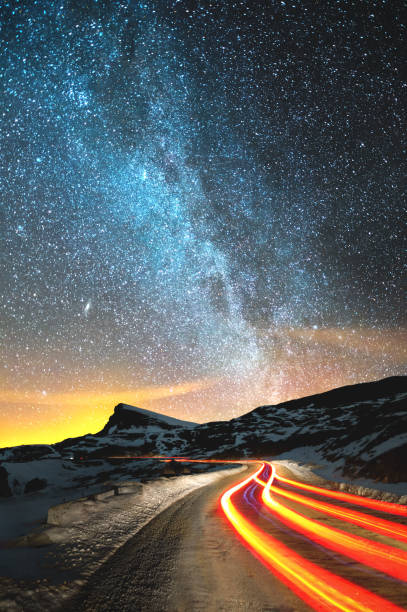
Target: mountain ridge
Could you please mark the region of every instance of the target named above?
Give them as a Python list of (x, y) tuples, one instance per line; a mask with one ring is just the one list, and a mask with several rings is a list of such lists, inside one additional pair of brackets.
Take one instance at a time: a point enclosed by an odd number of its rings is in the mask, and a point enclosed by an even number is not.
[(76, 471), (75, 478), (85, 479), (84, 465), (90, 462), (101, 467), (89, 471), (89, 477), (100, 478), (135, 471), (124, 458), (122, 467), (117, 467), (118, 457), (152, 456), (157, 455), (235, 459), (309, 455), (317, 458), (318, 463), (330, 465), (334, 473), (349, 478), (367, 478), (390, 482), (407, 482), (407, 464), (404, 459), (407, 455), (407, 376), (398, 376), (371, 382), (347, 386), (273, 405), (260, 406), (249, 412), (228, 421), (213, 421), (201, 424), (184, 421), (125, 404), (119, 403), (104, 427), (97, 433), (67, 439), (51, 445), (29, 445), (0, 449), (0, 464), (9, 475), (7, 487), (13, 489), (13, 472), (19, 475), (14, 478), (20, 483), (22, 470), (12, 466), (26, 462), (32, 466), (36, 463), (40, 467), (62, 461), (62, 473)]

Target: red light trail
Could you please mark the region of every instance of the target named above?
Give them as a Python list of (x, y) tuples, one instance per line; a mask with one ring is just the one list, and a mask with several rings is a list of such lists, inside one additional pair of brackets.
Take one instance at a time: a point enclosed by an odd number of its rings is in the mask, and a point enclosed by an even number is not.
[[(221, 506), (227, 518), (247, 545), (262, 561), (271, 571), (277, 575), (300, 597), (316, 610), (340, 610), (344, 612), (390, 611), (401, 610), (398, 606), (351, 582), (340, 577), (309, 561), (276, 539), (257, 527), (242, 514), (233, 503), (232, 499), (235, 494), (254, 482), (259, 482), (258, 476), (264, 471), (264, 464), (255, 474), (227, 490), (221, 497)], [(274, 470), (266, 483), (265, 489), (274, 479)]]
[(313, 493), (327, 497), (330, 497), (341, 501), (365, 507), (374, 510), (402, 516), (407, 516), (407, 507), (393, 503), (372, 499), (335, 490), (326, 489), (319, 487), (299, 482), (276, 475), (275, 478), (279, 481), (307, 491)]
[[(407, 542), (407, 527), (388, 520), (346, 508), (342, 508), (323, 502), (308, 498), (293, 492), (271, 485), (270, 489), (273, 493), (297, 502), (301, 504), (318, 510), (334, 517), (363, 527), (378, 534), (382, 534), (397, 540)], [(279, 479), (275, 476), (274, 480)]]
[[(222, 511), (248, 549), (301, 599), (317, 611), (338, 610), (345, 612), (392, 612), (403, 610), (397, 604), (323, 567), (301, 555), (259, 526), (250, 517), (250, 510), (245, 512), (246, 496), (253, 487), (260, 487), (259, 516), (265, 517), (264, 512), (275, 517), (293, 533), (305, 535), (308, 541), (358, 563), (362, 568), (369, 567), (396, 580), (395, 584), (403, 587), (407, 581), (407, 526), (383, 517), (383, 513), (400, 517), (407, 517), (407, 507), (311, 485), (282, 477), (270, 462), (263, 463), (252, 475), (225, 491), (220, 499)], [(366, 537), (321, 523), (284, 504), (285, 500), (292, 504), (330, 516), (345, 526), (349, 524), (363, 528)], [(240, 460), (190, 459), (183, 457), (161, 457), (153, 457), (162, 461), (172, 460), (195, 463), (261, 463), (255, 460)], [(336, 505), (296, 492), (291, 489), (326, 497), (381, 513), (379, 517), (346, 507)], [(394, 542), (397, 546), (369, 539), (372, 532)], [(382, 579), (376, 573), (373, 582)]]
[(316, 542), (328, 548), (403, 581), (407, 581), (407, 553), (391, 546), (372, 541), (332, 527), (328, 527), (315, 520), (311, 520), (303, 515), (284, 506), (271, 497), (271, 493), (279, 490), (272, 485), (275, 472), (272, 466), (272, 474), (264, 488), (262, 495), (262, 499), (265, 505), (270, 509), (288, 526), (311, 538)]

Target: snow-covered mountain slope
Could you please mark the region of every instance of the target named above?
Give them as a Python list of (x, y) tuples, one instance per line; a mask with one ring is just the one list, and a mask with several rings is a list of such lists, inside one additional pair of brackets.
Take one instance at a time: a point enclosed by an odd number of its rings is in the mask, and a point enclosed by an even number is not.
[(407, 479), (407, 463), (401, 458), (407, 456), (407, 377), (393, 377), (384, 380), (344, 387), (316, 395), (286, 402), (278, 405), (263, 406), (230, 421), (213, 422), (199, 425), (194, 424), (170, 425), (165, 417), (151, 413), (145, 415), (139, 410), (131, 411), (120, 403), (104, 429), (98, 434), (81, 439), (71, 440), (69, 451), (83, 451), (92, 456), (102, 456), (108, 450), (121, 449), (134, 454), (163, 454), (233, 458), (246, 457), (269, 457), (300, 447), (312, 447), (327, 461), (337, 464), (338, 470), (349, 476), (363, 476), (372, 478), (398, 480)]
[(119, 404), (103, 429), (95, 435), (90, 434), (76, 438), (68, 439), (54, 445), (25, 445), (0, 449), (0, 498), (52, 488), (62, 489), (79, 489), (83, 492), (103, 487), (103, 484), (112, 479), (147, 478), (159, 475), (162, 470), (162, 466), (153, 461), (134, 464), (109, 459), (114, 455), (136, 455), (152, 453), (159, 447), (161, 454), (169, 454), (184, 444), (178, 440), (179, 433), (191, 430), (198, 425), (192, 423), (124, 404)]
[(114, 414), (110, 417), (108, 422), (99, 435), (116, 432), (122, 429), (157, 426), (170, 430), (173, 427), (180, 427), (189, 429), (197, 426), (196, 423), (185, 421), (136, 407), (120, 403), (114, 408)]
[(244, 456), (273, 456), (302, 447), (313, 448), (325, 460), (336, 465), (339, 473), (352, 477), (361, 476), (396, 482), (403, 480), (407, 482), (407, 377), (393, 377), (386, 380), (340, 388), (325, 393), (283, 403), (275, 406), (262, 406), (249, 413), (225, 423), (209, 423), (193, 431), (198, 437), (194, 445), (196, 452), (202, 452), (205, 438), (207, 438), (206, 449), (217, 455)]
[[(113, 456), (178, 455), (193, 457), (241, 458), (248, 457), (270, 457), (298, 452), (319, 458), (334, 467), (338, 475), (369, 478), (390, 482), (407, 481), (407, 377), (394, 377), (379, 381), (340, 388), (328, 392), (271, 406), (263, 406), (232, 420), (198, 424), (186, 422), (135, 407), (119, 404), (103, 429), (98, 433), (65, 440), (52, 446), (36, 445), (0, 450), (0, 490), (15, 492), (24, 490), (27, 483), (21, 481), (24, 470), (16, 465), (22, 461), (35, 462), (39, 479), (45, 479), (51, 484), (57, 471), (58, 477), (79, 484), (101, 482), (106, 479), (134, 476), (136, 468), (129, 462), (110, 459)], [(51, 461), (52, 469), (48, 476), (46, 467)], [(61, 466), (57, 470), (55, 465), (58, 455)], [(150, 470), (152, 474), (156, 468), (151, 461)], [(32, 469), (26, 471), (32, 478)], [(35, 481), (33, 487), (42, 485)], [(13, 485), (15, 479), (19, 485)]]
[(140, 455), (151, 454), (175, 454), (182, 451), (191, 431), (200, 426), (195, 423), (184, 421), (135, 407), (123, 404), (119, 404), (115, 407), (114, 412), (103, 429), (95, 435), (89, 434), (85, 436), (66, 440), (53, 446), (64, 456), (95, 458), (124, 454)]

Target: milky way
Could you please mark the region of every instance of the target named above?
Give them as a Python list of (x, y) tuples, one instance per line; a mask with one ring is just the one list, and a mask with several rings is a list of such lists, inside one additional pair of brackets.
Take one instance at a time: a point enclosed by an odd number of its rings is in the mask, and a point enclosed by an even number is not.
[[(382, 1), (293, 2), (175, 1), (118, 2), (30, 1), (4, 2), (1, 11), (2, 142), (1, 155), (2, 294), (4, 361), (0, 415), (19, 426), (66, 417), (67, 407), (51, 401), (55, 393), (105, 392), (111, 395), (120, 390), (167, 387), (166, 411), (193, 419), (227, 418), (263, 404), (343, 384), (405, 372), (402, 247), (407, 145), (406, 98), (407, 12), (401, 4)], [(186, 383), (190, 391), (176, 393)]]

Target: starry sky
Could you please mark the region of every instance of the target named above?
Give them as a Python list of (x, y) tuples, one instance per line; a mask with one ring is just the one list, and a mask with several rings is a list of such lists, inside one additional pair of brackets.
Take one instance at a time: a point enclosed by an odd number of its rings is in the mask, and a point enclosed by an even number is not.
[(50, 0), (4, 0), (0, 9), (1, 38), (0, 279), (2, 362), (0, 373), (0, 445), (53, 441), (101, 429), (116, 403), (123, 401), (192, 421), (233, 418), (262, 404), (274, 403), (339, 386), (406, 373), (406, 320), (403, 295), (407, 132), (407, 8), (404, 3), (379, 0), (276, 1), (224, 0)]

